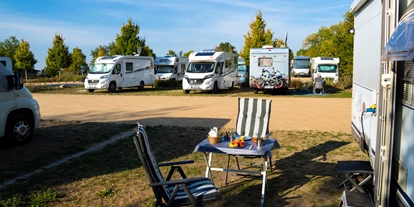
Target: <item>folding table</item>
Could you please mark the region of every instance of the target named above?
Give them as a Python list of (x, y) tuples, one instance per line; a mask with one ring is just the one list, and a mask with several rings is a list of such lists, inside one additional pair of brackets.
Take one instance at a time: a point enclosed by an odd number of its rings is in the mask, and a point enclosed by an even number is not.
[[(369, 161), (355, 161), (352, 160), (348, 161), (340, 161), (336, 162), (338, 163), (339, 172), (344, 173), (345, 173), (347, 179), (338, 186), (339, 187), (343, 185), (348, 181), (352, 183), (354, 187), (349, 191), (351, 192), (355, 192), (353, 191), (357, 190), (362, 193), (365, 193), (364, 189), (362, 189), (362, 185), (363, 185), (369, 181), (372, 180), (373, 174), (373, 170), (371, 166)], [(355, 175), (359, 175), (360, 174), (365, 174), (368, 176), (361, 181), (361, 182), (357, 183), (353, 178)]]
[[(215, 144), (210, 144), (208, 139), (204, 140), (197, 145), (194, 152), (203, 152), (207, 167), (206, 168), (206, 177), (213, 179), (211, 175), (211, 171), (226, 171), (226, 179), (225, 183), (227, 184), (227, 173), (230, 172), (242, 173), (254, 175), (262, 175), (261, 207), (264, 203), (265, 189), (267, 178), (268, 159), (272, 157), (271, 152), (273, 149), (280, 148), (280, 146), (276, 139), (269, 138), (264, 141), (264, 145), (259, 149), (257, 149), (257, 145), (251, 140), (245, 141), (245, 146), (242, 148), (229, 148), (229, 141), (225, 141)], [(263, 158), (263, 169), (260, 171), (249, 170), (239, 169), (229, 169), (229, 159), (227, 160), (227, 164), (226, 168), (212, 167), (212, 159), (214, 153), (221, 154), (225, 154), (229, 157), (230, 156), (255, 156)], [(209, 156), (206, 155), (209, 154)]]

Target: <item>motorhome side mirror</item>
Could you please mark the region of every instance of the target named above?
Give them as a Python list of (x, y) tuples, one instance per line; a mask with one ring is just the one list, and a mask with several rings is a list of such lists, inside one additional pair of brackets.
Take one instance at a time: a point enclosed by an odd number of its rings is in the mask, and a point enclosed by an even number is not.
[(14, 80), (15, 76), (13, 75), (9, 75), (8, 74), (7, 79), (8, 90), (12, 90), (15, 86), (15, 82)]
[(22, 76), (20, 70), (19, 72), (15, 72), (15, 89), (18, 90), (22, 89), (23, 87), (22, 81), (21, 80)]

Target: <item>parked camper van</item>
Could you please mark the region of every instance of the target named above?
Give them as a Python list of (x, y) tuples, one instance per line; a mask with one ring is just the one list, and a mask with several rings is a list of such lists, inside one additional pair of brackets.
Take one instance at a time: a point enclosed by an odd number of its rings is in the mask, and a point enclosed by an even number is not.
[(238, 60), (238, 85), (241, 87), (248, 84), (249, 78), (249, 73), (248, 66), (246, 66), (244, 59), (239, 57)]
[(40, 123), (40, 110), (39, 105), (27, 88), (20, 82), (21, 77), (19, 73), (13, 74), (11, 60), (7, 57), (0, 57), (0, 138), (4, 137), (16, 143), (23, 143), (32, 138), (34, 129), (38, 127)]
[(289, 86), (290, 75), (290, 71), (289, 48), (274, 48), (271, 46), (264, 46), (261, 48), (250, 48), (250, 77), (249, 82), (250, 88), (254, 88), (254, 93), (258, 93), (258, 91), (262, 91), (266, 92), (269, 91), (280, 90), (284, 93), (287, 93)]
[(114, 92), (118, 89), (136, 87), (143, 89), (145, 85), (153, 84), (155, 80), (154, 65), (153, 57), (141, 56), (123, 56), (118, 55), (114, 56), (106, 56), (97, 58), (93, 66), (90, 70), (85, 80), (85, 88), (90, 92), (99, 89), (106, 89), (110, 92)]
[(292, 66), (291, 64), (292, 72), (292, 73), (294, 77), (301, 76), (305, 76), (309, 77), (310, 75), (310, 57), (308, 56), (295, 56), (292, 61)]
[[(354, 0), (351, 6), (351, 12), (355, 13), (354, 26), (354, 61), (352, 99), (352, 131), (362, 150), (368, 154), (371, 165), (374, 171), (373, 188), (369, 197), (373, 206), (414, 206), (414, 141), (413, 137), (414, 131), (414, 62), (414, 43), (413, 39), (414, 29), (414, 2), (402, 0), (375, 0), (371, 1), (359, 0)], [(361, 195), (359, 198), (349, 197), (350, 202), (360, 202)]]
[(156, 79), (159, 80), (171, 80), (182, 81), (187, 66), (189, 61), (188, 58), (182, 57), (170, 56), (166, 56), (164, 57), (158, 57), (155, 59), (155, 63)]
[(189, 64), (186, 71), (185, 76), (182, 83), (184, 93), (189, 93), (190, 91), (201, 90), (210, 90), (216, 93), (222, 89), (231, 89), (238, 83), (237, 70), (237, 55), (233, 53), (227, 52), (219, 52), (212, 50), (203, 50), (203, 51), (191, 53), (189, 59)]
[(312, 71), (312, 80), (319, 75), (326, 80), (327, 79), (332, 79), (335, 84), (339, 79), (339, 62), (340, 62), (339, 58), (325, 57), (317, 57), (311, 59)]

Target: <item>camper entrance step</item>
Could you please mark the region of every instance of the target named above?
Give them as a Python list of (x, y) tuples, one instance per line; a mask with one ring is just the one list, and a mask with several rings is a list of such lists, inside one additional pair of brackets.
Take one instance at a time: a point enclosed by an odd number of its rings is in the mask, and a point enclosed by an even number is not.
[(370, 194), (369, 193), (365, 193), (355, 192), (344, 191), (340, 201), (339, 207), (373, 207), (374, 205), (373, 201)]

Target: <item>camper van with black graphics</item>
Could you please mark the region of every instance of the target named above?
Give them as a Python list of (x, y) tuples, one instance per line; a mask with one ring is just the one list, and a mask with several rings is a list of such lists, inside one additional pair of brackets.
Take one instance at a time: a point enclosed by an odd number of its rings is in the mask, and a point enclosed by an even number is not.
[(191, 53), (189, 59), (189, 64), (186, 71), (182, 84), (184, 93), (188, 93), (191, 91), (201, 90), (208, 91), (212, 91), (213, 93), (217, 93), (223, 89), (233, 89), (238, 82), (237, 61), (238, 55), (228, 52), (220, 52), (213, 50), (203, 50), (203, 51)]
[(96, 59), (85, 80), (84, 84), (87, 91), (92, 92), (96, 90), (107, 90), (110, 92), (116, 92), (117, 89), (128, 88), (136, 88), (143, 89), (145, 85), (149, 85), (153, 84), (155, 80), (154, 63), (153, 57), (136, 55), (132, 56), (126, 56), (116, 55), (114, 56), (108, 56), (100, 57)]

